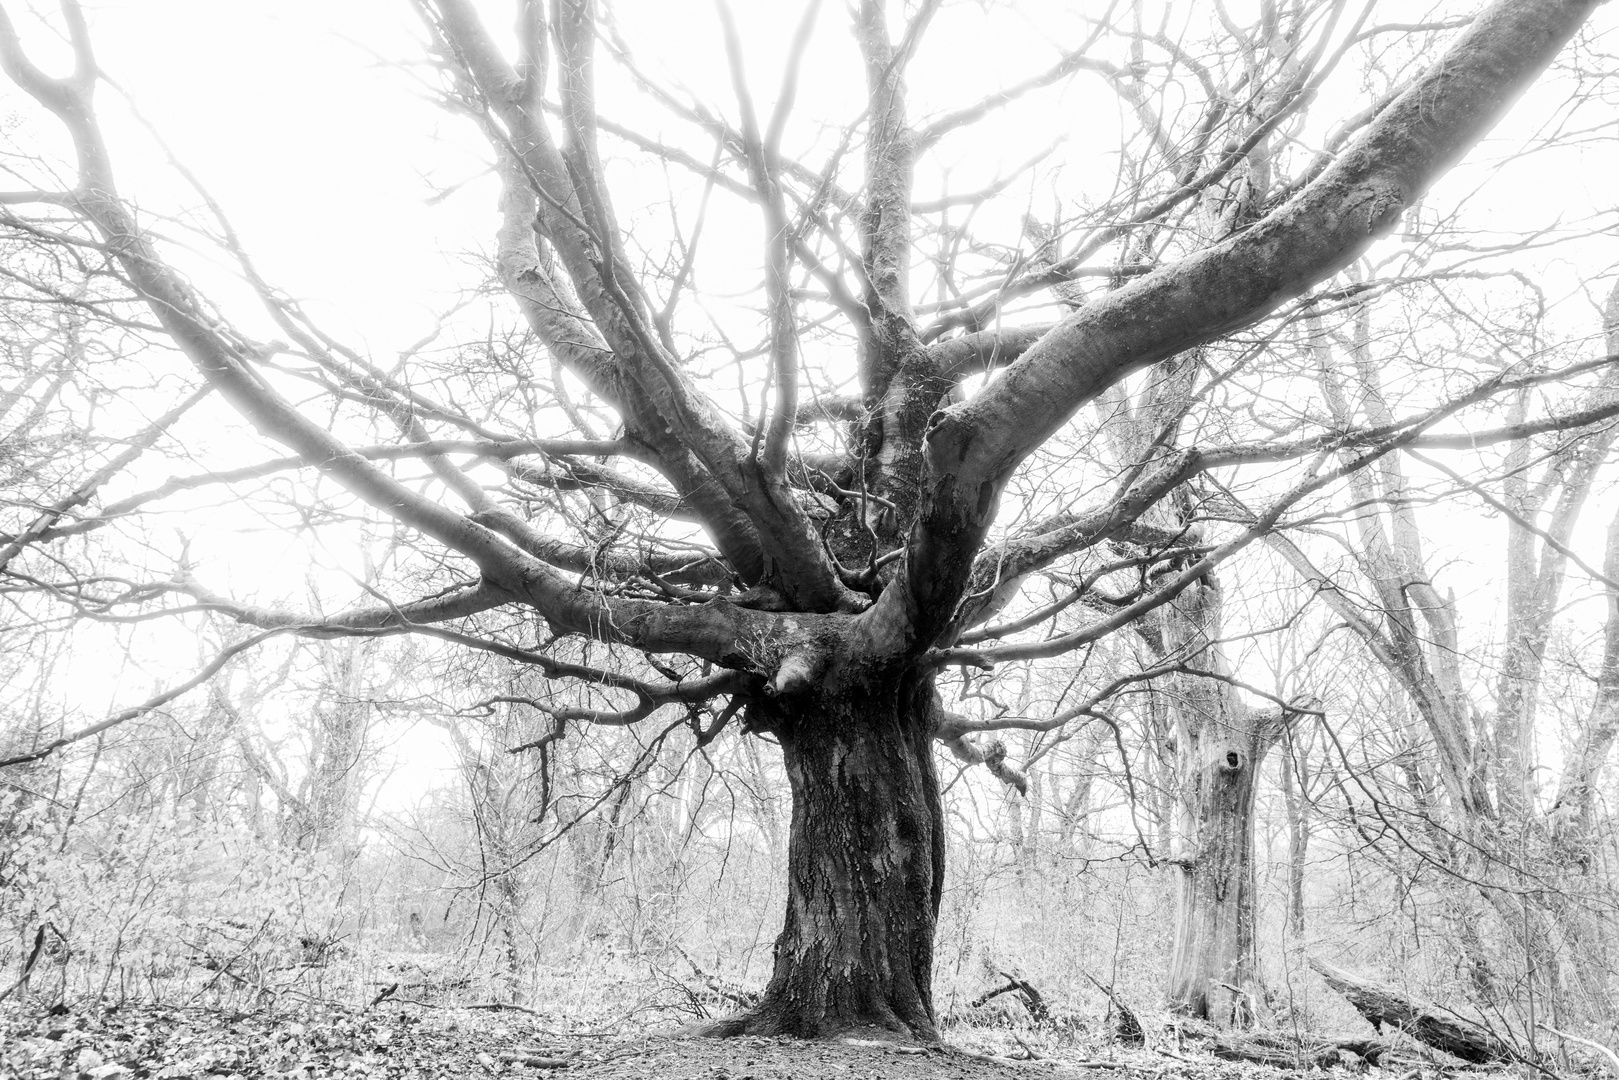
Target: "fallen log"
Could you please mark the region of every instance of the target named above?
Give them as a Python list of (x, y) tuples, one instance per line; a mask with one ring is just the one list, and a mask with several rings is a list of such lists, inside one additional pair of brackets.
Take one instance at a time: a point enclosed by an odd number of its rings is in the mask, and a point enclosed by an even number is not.
[(1195, 1046), (1223, 1060), (1252, 1062), (1287, 1069), (1325, 1068), (1343, 1066), (1359, 1069), (1382, 1064), (1398, 1048), (1388, 1040), (1341, 1036), (1288, 1033), (1276, 1030), (1233, 1031), (1220, 1029), (1204, 1021), (1182, 1017), (1175, 1020), (1173, 1029), (1182, 1045)]
[(1248, 1034), (1210, 1033), (1202, 1037), (1209, 1052), (1221, 1060), (1253, 1062), (1286, 1069), (1323, 1068), (1347, 1066), (1363, 1069), (1366, 1065), (1377, 1066), (1396, 1048), (1390, 1043), (1381, 1040), (1323, 1037), (1318, 1038), (1306, 1037), (1294, 1038), (1272, 1033), (1257, 1032)]
[(1017, 993), (1036, 1026), (1051, 1020), (1050, 1011), (1041, 994), (1027, 981), (1010, 972), (1002, 971), (1001, 976), (1008, 980), (1007, 984), (999, 988), (987, 992), (970, 1003), (969, 1008), (979, 1008), (994, 998), (1004, 994)]
[(1473, 1064), (1521, 1060), (1522, 1056), (1510, 1045), (1479, 1025), (1452, 1015), (1446, 1015), (1434, 1007), (1406, 997), (1390, 986), (1360, 977), (1312, 957), (1309, 965), (1380, 1032), (1387, 1025), (1405, 1033), (1425, 1044)]
[(1246, 1037), (1213, 1037), (1207, 1044), (1208, 1051), (1221, 1060), (1251, 1062), (1285, 1069), (1326, 1068), (1340, 1063), (1336, 1045), (1286, 1040), (1255, 1035)]
[(510, 1065), (522, 1065), (530, 1068), (550, 1070), (567, 1068), (573, 1063), (572, 1059), (531, 1050), (519, 1050), (499, 1053), (496, 1057), (503, 1063)]
[[(750, 1009), (759, 1003), (760, 992), (736, 983), (732, 983), (706, 971), (683, 949), (677, 944), (672, 944), (673, 949), (683, 958), (707, 991), (742, 1010)], [(680, 984), (688, 994), (692, 993), (690, 988)]]

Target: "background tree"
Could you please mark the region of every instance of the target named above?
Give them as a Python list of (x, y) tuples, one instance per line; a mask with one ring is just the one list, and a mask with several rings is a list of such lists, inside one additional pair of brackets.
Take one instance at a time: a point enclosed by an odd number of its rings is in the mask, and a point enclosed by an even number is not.
[[(1426, 548), (1415, 482), (1393, 455), (1350, 478), (1353, 579), (1336, 572), (1344, 560), (1317, 563), (1290, 537), (1269, 539), (1386, 669), (1421, 724), (1420, 741), (1432, 747), (1411, 775), (1416, 814), (1411, 826), (1457, 878), (1450, 901), (1457, 939), (1467, 945), (1477, 984), (1489, 994), (1506, 994), (1475, 923), (1482, 915), (1466, 896), (1480, 894), (1499, 920), (1499, 929), (1529, 958), (1525, 975), (1543, 997), (1578, 1015), (1608, 1016), (1613, 962), (1592, 936), (1614, 899), (1563, 879), (1552, 838), (1560, 829), (1574, 850), (1588, 850), (1590, 836), (1563, 823), (1577, 819), (1578, 781), (1605, 729), (1600, 675), (1590, 711), (1575, 732), (1557, 791), (1542, 792), (1535, 713), (1543, 690), (1548, 652), (1571, 566), (1608, 589), (1607, 575), (1572, 549), (1576, 527), (1612, 448), (1614, 428), (1608, 423), (1510, 440), (1489, 467), (1465, 478), (1449, 465), (1418, 453), (1411, 456), (1438, 484), (1454, 484), (1505, 519), (1506, 546), (1501, 560), (1506, 600), (1497, 644), (1472, 644), (1448, 574)], [(1315, 352), (1325, 401), (1339, 423), (1389, 421), (1384, 386), (1398, 375), (1387, 354), (1403, 337), (1375, 320), (1370, 305), (1352, 306), (1343, 334), (1333, 335), (1317, 319), (1310, 327), (1309, 347)], [(1612, 367), (1572, 403), (1572, 412), (1601, 412), (1615, 391)], [(1611, 357), (1619, 346), (1614, 327), (1616, 293), (1604, 304), (1602, 351)], [(1527, 388), (1509, 400), (1505, 418), (1521, 427), (1533, 401)], [(1493, 707), (1482, 707), (1474, 687), (1485, 683), (1494, 667)], [(1517, 335), (1490, 326), (1488, 340), (1510, 344)], [(1480, 327), (1465, 325), (1458, 335), (1478, 334)], [(1470, 658), (1488, 654), (1490, 667)]]

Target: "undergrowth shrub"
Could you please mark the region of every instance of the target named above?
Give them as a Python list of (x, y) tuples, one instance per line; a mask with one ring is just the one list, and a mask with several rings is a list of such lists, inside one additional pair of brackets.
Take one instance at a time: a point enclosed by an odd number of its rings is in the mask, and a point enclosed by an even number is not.
[(46, 801), (11, 792), (0, 796), (7, 850), (0, 868), (0, 920), (6, 929), (3, 959), (12, 971), (28, 968), (25, 992), (34, 997), (185, 1002), (204, 998), (242, 1002), (271, 997), (304, 983), (342, 951), (341, 882), (337, 868), (322, 858), (265, 844), (248, 830), (163, 807), (139, 815), (107, 813), (76, 823)]

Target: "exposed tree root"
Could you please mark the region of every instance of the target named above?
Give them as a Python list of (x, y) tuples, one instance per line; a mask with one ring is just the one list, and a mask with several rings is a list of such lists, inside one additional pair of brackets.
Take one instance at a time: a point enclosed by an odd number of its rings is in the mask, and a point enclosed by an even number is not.
[(729, 1038), (745, 1036), (775, 1037), (780, 1036), (818, 1040), (837, 1040), (859, 1045), (882, 1045), (902, 1049), (920, 1049), (935, 1046), (941, 1042), (936, 1029), (921, 1033), (902, 1025), (896, 1020), (880, 1023), (869, 1020), (853, 1020), (823, 1017), (812, 1020), (802, 1015), (772, 1009), (766, 1004), (750, 1010), (701, 1025), (693, 1029), (696, 1035), (713, 1038)]

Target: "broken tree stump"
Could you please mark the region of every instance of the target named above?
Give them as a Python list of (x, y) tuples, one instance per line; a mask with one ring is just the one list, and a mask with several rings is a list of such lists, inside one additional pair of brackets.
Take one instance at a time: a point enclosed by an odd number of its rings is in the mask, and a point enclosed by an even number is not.
[(1105, 986), (1093, 976), (1085, 972), (1086, 977), (1109, 998), (1109, 1033), (1111, 1038), (1122, 1045), (1136, 1047), (1144, 1046), (1146, 1042), (1144, 1029), (1134, 1012), (1127, 1007), (1117, 994), (1112, 986)]
[(1521, 1060), (1521, 1055), (1508, 1044), (1482, 1027), (1459, 1017), (1444, 1014), (1432, 1006), (1407, 998), (1390, 986), (1360, 977), (1312, 957), (1309, 965), (1380, 1032), (1386, 1024), (1428, 1045), (1473, 1064)]

